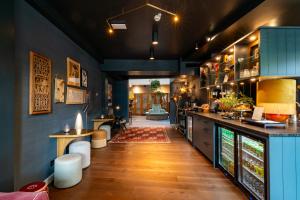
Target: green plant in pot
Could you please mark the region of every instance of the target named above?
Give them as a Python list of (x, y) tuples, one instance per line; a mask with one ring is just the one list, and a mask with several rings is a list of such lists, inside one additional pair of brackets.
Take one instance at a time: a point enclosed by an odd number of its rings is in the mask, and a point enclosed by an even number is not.
[(150, 87), (152, 92), (157, 92), (157, 91), (160, 87), (160, 81), (158, 80), (154, 80), (152, 81), (151, 82)]
[(219, 107), (222, 111), (227, 112), (232, 112), (235, 107), (239, 104), (239, 101), (234, 92), (227, 94), (226, 96), (219, 99)]

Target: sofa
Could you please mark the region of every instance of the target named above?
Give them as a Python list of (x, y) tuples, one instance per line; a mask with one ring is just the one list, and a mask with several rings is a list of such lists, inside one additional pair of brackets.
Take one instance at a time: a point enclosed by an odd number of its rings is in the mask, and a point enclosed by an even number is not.
[(151, 109), (149, 109), (149, 111), (145, 113), (147, 121), (148, 120), (164, 120), (168, 119), (169, 115), (169, 114), (165, 109), (161, 108), (161, 105), (159, 104), (153, 104)]

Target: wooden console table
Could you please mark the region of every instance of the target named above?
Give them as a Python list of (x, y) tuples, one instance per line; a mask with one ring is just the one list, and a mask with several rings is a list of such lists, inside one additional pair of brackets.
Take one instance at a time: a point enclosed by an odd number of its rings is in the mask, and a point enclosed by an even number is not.
[(102, 119), (96, 119), (92, 120), (94, 124), (94, 130), (98, 130), (98, 129), (103, 123), (112, 122), (115, 120), (113, 119), (109, 119), (106, 118)]
[(81, 134), (77, 134), (76, 132), (77, 131), (72, 129), (69, 133), (65, 133), (63, 132), (56, 133), (49, 135), (49, 138), (56, 138), (57, 140), (57, 157), (61, 156), (63, 155), (65, 150), (68, 145), (69, 144), (74, 140), (82, 137), (86, 137), (91, 135), (94, 134), (95, 131), (91, 130), (82, 130)]

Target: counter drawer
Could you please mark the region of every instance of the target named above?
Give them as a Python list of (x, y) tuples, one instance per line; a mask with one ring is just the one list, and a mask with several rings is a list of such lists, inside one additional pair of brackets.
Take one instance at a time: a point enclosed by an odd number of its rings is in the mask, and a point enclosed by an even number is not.
[(193, 143), (195, 147), (196, 147), (205, 155), (212, 161), (213, 161), (213, 147), (214, 149), (213, 142), (213, 132), (214, 122), (210, 120), (205, 119), (197, 116), (195, 116), (193, 120)]

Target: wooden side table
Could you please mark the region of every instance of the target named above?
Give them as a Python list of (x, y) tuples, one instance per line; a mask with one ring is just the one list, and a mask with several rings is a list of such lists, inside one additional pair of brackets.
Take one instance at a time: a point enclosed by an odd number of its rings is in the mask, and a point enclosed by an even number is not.
[(91, 135), (94, 134), (94, 130), (85, 130), (85, 129), (81, 131), (81, 134), (77, 134), (76, 132), (77, 131), (72, 129), (69, 133), (65, 133), (63, 132), (56, 133), (49, 135), (49, 138), (55, 138), (57, 141), (57, 157), (61, 156), (63, 155), (65, 150), (68, 145), (69, 144), (74, 140), (82, 137), (86, 137)]
[(105, 119), (96, 119), (92, 120), (94, 124), (94, 130), (98, 130), (101, 125), (108, 122), (112, 122), (115, 120), (113, 119), (107, 119), (103, 118)]

